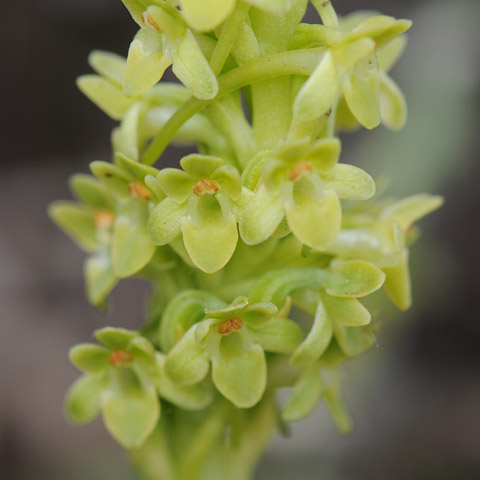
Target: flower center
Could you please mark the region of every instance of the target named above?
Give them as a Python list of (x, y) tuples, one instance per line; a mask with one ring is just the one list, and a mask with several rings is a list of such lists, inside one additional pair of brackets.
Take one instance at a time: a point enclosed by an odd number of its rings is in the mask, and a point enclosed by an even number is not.
[(158, 24), (152, 16), (150, 15), (145, 11), (142, 15), (142, 19), (145, 25), (158, 32), (161, 32), (160, 26)]
[(128, 188), (128, 190), (131, 196), (145, 200), (149, 200), (151, 196), (150, 197), (150, 193), (148, 190), (144, 185), (139, 182), (134, 181), (134, 182), (129, 183)]
[(107, 229), (111, 228), (115, 219), (114, 215), (111, 211), (104, 209), (100, 209), (95, 212), (94, 219), (94, 224), (97, 229)]
[(218, 183), (213, 180), (205, 179), (198, 180), (193, 187), (193, 193), (198, 196), (210, 195), (211, 196), (215, 195), (219, 191), (219, 187)]
[(218, 328), (218, 332), (223, 335), (227, 335), (231, 333), (233, 331), (237, 331), (241, 329), (243, 324), (243, 323), (242, 319), (238, 317), (233, 317), (235, 318), (228, 319), (221, 323)]
[(313, 169), (312, 165), (308, 162), (302, 161), (304, 162), (299, 162), (294, 165), (290, 170), (288, 174), (289, 179), (292, 181), (297, 181), (306, 176), (310, 174), (313, 170)]
[(123, 366), (127, 364), (133, 360), (133, 355), (123, 350), (115, 350), (110, 354), (109, 359), (109, 363), (113, 366)]

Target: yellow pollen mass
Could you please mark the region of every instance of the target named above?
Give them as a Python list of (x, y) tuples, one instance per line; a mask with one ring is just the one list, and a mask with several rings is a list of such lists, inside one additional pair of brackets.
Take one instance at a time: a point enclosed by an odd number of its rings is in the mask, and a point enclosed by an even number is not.
[(133, 355), (123, 350), (115, 350), (110, 354), (109, 359), (109, 363), (113, 366), (121, 366), (126, 364), (132, 361), (134, 357), (133, 356)]
[(128, 186), (128, 190), (130, 194), (132, 197), (136, 197), (145, 200), (149, 200), (150, 198), (150, 193), (146, 187), (139, 182), (131, 182)]
[(288, 174), (289, 179), (292, 181), (296, 181), (311, 173), (313, 169), (312, 165), (308, 162), (298, 162), (291, 168)]
[(146, 12), (145, 11), (142, 15), (142, 19), (145, 25), (158, 32), (162, 31), (161, 30), (160, 27), (153, 17)]
[(209, 179), (202, 179), (197, 181), (193, 187), (193, 193), (198, 196), (209, 195), (211, 196), (216, 194), (219, 189), (218, 183), (214, 181)]
[(237, 331), (241, 329), (243, 324), (243, 322), (241, 318), (236, 317), (234, 318), (228, 319), (219, 325), (218, 330), (219, 333), (224, 335), (228, 335), (229, 334), (233, 331)]

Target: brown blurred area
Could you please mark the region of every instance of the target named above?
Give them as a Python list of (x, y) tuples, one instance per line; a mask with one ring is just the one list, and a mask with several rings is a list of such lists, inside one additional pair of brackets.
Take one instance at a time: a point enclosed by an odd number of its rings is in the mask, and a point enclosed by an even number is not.
[[(322, 406), (311, 418), (293, 426), (291, 439), (277, 438), (256, 475), (259, 480), (367, 479), (472, 480), (480, 478), (480, 314), (478, 305), (480, 225), (480, 172), (478, 135), (480, 95), (480, 3), (476, 0), (409, 0), (335, 0), (334, 5), (342, 15), (361, 7), (415, 20), (408, 48), (393, 75), (408, 97), (410, 116), (408, 126), (398, 134), (382, 129), (345, 136), (344, 161), (364, 165), (371, 173), (392, 175), (392, 192), (399, 195), (425, 191), (446, 196), (445, 206), (421, 224), (423, 236), (412, 251), (415, 303), (410, 312), (398, 314), (388, 307), (381, 313), (386, 322), (376, 348), (348, 365), (345, 371), (346, 396), (356, 421), (355, 431), (348, 439), (337, 434)], [(20, 0), (2, 5), (1, 54), (1, 81), (0, 298), (0, 480), (134, 479), (123, 454), (98, 421), (84, 428), (73, 428), (63, 417), (63, 395), (77, 374), (66, 358), (70, 345), (90, 340), (92, 330), (110, 324), (136, 328), (141, 323), (145, 285), (136, 280), (124, 281), (113, 294), (113, 310), (106, 317), (91, 308), (83, 297), (82, 254), (45, 216), (49, 201), (70, 197), (67, 184), (69, 174), (88, 171), (89, 161), (110, 158), (109, 134), (114, 123), (78, 92), (74, 78), (90, 70), (85, 59), (92, 49), (106, 49), (125, 55), (136, 27), (119, 0)], [(180, 153), (168, 150), (170, 162)]]

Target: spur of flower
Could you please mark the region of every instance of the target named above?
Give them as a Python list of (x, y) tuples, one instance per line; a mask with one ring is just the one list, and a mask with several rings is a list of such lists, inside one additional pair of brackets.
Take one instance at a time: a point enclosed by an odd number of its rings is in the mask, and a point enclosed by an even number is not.
[(183, 158), (180, 162), (183, 169), (165, 168), (158, 173), (156, 181), (166, 196), (151, 212), (148, 224), (152, 240), (158, 245), (168, 244), (181, 234), (186, 249), (193, 264), (206, 273), (216, 272), (226, 264), (234, 253), (238, 238), (236, 214), (242, 194), (242, 187), (239, 174), (236, 168), (230, 165), (225, 165), (221, 158), (205, 155), (193, 154)]
[(285, 217), (289, 228), (300, 241), (310, 247), (322, 250), (329, 246), (335, 239), (340, 230), (342, 213), (340, 199), (350, 199), (363, 200), (371, 197), (375, 191), (375, 184), (369, 175), (359, 168), (349, 165), (337, 163), (340, 152), (340, 141), (335, 138), (327, 138), (311, 143), (307, 138), (288, 142), (277, 151), (258, 154), (247, 167), (243, 175), (244, 184), (256, 191), (254, 196), (240, 212), (239, 229), (243, 240), (250, 245), (262, 242), (270, 238)]
[(386, 72), (392, 65), (403, 48), (404, 40), (397, 38), (411, 27), (411, 21), (394, 19), (393, 17), (380, 15), (374, 16), (363, 13), (344, 18), (338, 23), (336, 17), (325, 20), (323, 25), (300, 24), (290, 42), (291, 48), (324, 46), (326, 50), (318, 66), (298, 93), (294, 103), (294, 112), (304, 120), (311, 120), (327, 113), (337, 102), (342, 94), (348, 110), (360, 124), (369, 129), (375, 128), (383, 119), (387, 126), (397, 129), (403, 126), (406, 116), (405, 100), (399, 88)]

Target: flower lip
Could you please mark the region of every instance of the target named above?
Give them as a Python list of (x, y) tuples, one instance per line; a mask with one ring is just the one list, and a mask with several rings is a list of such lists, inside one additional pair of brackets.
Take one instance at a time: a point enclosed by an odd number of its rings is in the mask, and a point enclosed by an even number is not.
[(216, 181), (205, 178), (197, 181), (194, 185), (192, 189), (194, 194), (198, 196), (210, 195), (211, 196), (215, 195), (219, 191), (219, 186)]
[(134, 359), (133, 355), (123, 350), (118, 349), (120, 350), (116, 350), (112, 351), (109, 357), (109, 363), (113, 366), (123, 366), (129, 363)]
[(243, 325), (243, 321), (242, 319), (238, 317), (234, 317), (234, 318), (227, 319), (218, 326), (218, 332), (223, 335), (227, 335), (231, 333), (233, 331), (237, 331), (241, 329)]
[(305, 161), (301, 161), (296, 163), (290, 170), (288, 174), (289, 180), (293, 181), (297, 181), (304, 177), (308, 175), (313, 172), (313, 167), (310, 163)]

